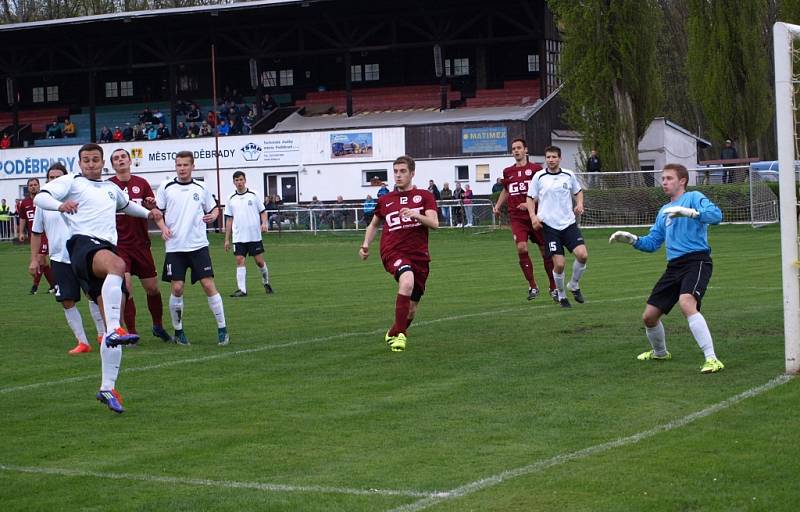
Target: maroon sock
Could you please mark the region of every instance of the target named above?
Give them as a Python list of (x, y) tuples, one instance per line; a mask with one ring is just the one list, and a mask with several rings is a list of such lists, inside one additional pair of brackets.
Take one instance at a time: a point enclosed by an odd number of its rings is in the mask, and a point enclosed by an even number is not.
[(522, 271), (525, 278), (528, 282), (530, 287), (537, 287), (537, 285), (533, 273), (532, 263), (530, 258), (528, 252), (518, 253), (519, 259), (519, 265)]
[(125, 301), (124, 314), (124, 322), (129, 333), (137, 333), (135, 322), (136, 318), (136, 309), (134, 301), (132, 297), (129, 294), (127, 300)]
[(410, 297), (404, 295), (398, 294), (396, 299), (395, 322), (389, 332), (389, 336), (395, 336), (400, 333), (405, 333), (408, 325), (408, 318), (410, 306)]
[(163, 324), (163, 308), (162, 299), (160, 293), (153, 295), (147, 295), (147, 303), (148, 309), (152, 318), (153, 325), (162, 326)]
[(41, 269), (34, 274), (33, 279), (33, 285), (37, 287), (39, 286), (41, 280), (42, 274)]
[(42, 268), (42, 272), (44, 275), (50, 287), (52, 287), (55, 285), (55, 281), (53, 276), (51, 267), (48, 265), (44, 265)]
[(540, 248), (542, 255), (543, 262), (546, 274), (547, 274), (549, 281), (550, 290), (556, 289), (556, 285), (555, 281), (553, 277), (553, 268), (554, 266), (552, 256), (547, 256), (544, 250), (544, 248)]

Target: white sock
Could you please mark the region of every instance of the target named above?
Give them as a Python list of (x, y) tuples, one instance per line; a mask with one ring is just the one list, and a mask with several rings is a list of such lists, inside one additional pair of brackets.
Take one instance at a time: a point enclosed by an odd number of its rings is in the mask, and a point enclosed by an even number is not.
[(123, 277), (118, 275), (108, 274), (105, 279), (102, 288), (103, 310), (105, 315), (106, 325), (106, 334), (110, 334), (120, 327), (120, 314), (122, 295), (122, 291), (121, 287), (123, 282)]
[(263, 267), (259, 267), (259, 271), (260, 271), (262, 279), (262, 284), (269, 284), (269, 273), (267, 265), (266, 266), (266, 262)]
[(221, 296), (218, 292), (217, 294), (208, 298), (208, 303), (211, 310), (214, 315), (217, 322), (218, 328), (226, 327), (223, 304)]
[(573, 264), (573, 269), (571, 279), (569, 285), (569, 289), (575, 290), (580, 288), (579, 282), (586, 268), (586, 264), (580, 262), (576, 259)]
[(89, 345), (83, 325), (80, 313), (77, 307), (73, 305), (73, 307), (64, 310), (67, 323), (72, 330), (78, 342), (82, 344)]
[(107, 347), (104, 341), (100, 347), (102, 380), (100, 390), (109, 390), (114, 389), (119, 372), (122, 355), (122, 346), (117, 346), (113, 348)]
[(183, 296), (177, 297), (173, 295), (170, 295), (169, 304), (169, 309), (172, 322), (173, 326), (175, 330), (182, 330), (183, 304)]
[(89, 303), (89, 308), (90, 314), (94, 322), (97, 332), (98, 336), (103, 336), (106, 331), (105, 323), (103, 318), (102, 313), (98, 304), (90, 300)]
[(236, 267), (236, 277), (237, 285), (238, 289), (245, 293), (247, 292), (246, 285), (246, 266)]
[(564, 288), (564, 281), (565, 277), (564, 273), (557, 273), (553, 270), (553, 275), (556, 285), (558, 292), (559, 300), (565, 298), (566, 296)]
[(660, 319), (655, 327), (646, 327), (646, 334), (655, 355), (660, 356), (666, 355), (667, 349), (666, 350), (665, 329)]
[(707, 358), (716, 358), (712, 338), (707, 323), (701, 313), (699, 312), (687, 318), (690, 329), (697, 343), (703, 352), (706, 359)]

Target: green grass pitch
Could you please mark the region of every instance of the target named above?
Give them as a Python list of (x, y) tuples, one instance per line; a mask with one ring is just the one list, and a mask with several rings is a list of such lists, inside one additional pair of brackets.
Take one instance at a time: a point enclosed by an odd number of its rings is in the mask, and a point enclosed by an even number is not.
[[(186, 287), (185, 329), (193, 344), (185, 348), (149, 337), (149, 317), (141, 287), (135, 285), (141, 346), (125, 349), (118, 386), (128, 411), (116, 416), (93, 398), (100, 379), (99, 351), (76, 358), (65, 354), (74, 344), (62, 312), (49, 294), (28, 295), (27, 247), (0, 245), (3, 306), (0, 334), (0, 506), (1, 510), (230, 511), (553, 511), (798, 510), (800, 464), (800, 383), (796, 378), (766, 390), (760, 387), (784, 373), (783, 326), (778, 227), (718, 226), (710, 229), (715, 271), (703, 306), (724, 372), (701, 376), (702, 355), (677, 309), (664, 320), (673, 360), (665, 363), (637, 362), (635, 356), (648, 348), (640, 318), (648, 293), (665, 266), (664, 253), (649, 255), (606, 240), (612, 230), (585, 230), (590, 258), (582, 286), (587, 302), (564, 311), (545, 295), (529, 303), (509, 231), (440, 231), (431, 233), (431, 275), (404, 353), (390, 353), (382, 339), (392, 320), (396, 286), (380, 265), (376, 243), (367, 263), (356, 256), (363, 234), (267, 234), (265, 242), (275, 296), (264, 295), (252, 259), (248, 263), (249, 298), (228, 298), (235, 287), (234, 256), (224, 253), (220, 235), (211, 235), (212, 255), (233, 343), (218, 348), (214, 321), (200, 286)], [(547, 287), (538, 254), (533, 255), (537, 279)], [(153, 241), (157, 266), (163, 262), (163, 243)], [(84, 301), (80, 306), (88, 333), (94, 330)]]

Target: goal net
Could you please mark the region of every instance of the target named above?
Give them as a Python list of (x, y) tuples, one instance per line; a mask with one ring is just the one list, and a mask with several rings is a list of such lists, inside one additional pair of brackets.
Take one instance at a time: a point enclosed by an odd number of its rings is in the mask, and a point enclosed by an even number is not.
[[(655, 221), (656, 215), (667, 199), (661, 187), (661, 170), (652, 171), (579, 173), (578, 178), (584, 191), (584, 203), (585, 211), (580, 220), (581, 227), (651, 226)], [(777, 222), (777, 197), (769, 184), (769, 175), (764, 175), (745, 166), (689, 169), (689, 190), (699, 190), (724, 211), (723, 223), (750, 223), (757, 225)]]
[(781, 261), (784, 307), (785, 361), (786, 373), (800, 373), (800, 282), (798, 254), (798, 209), (795, 164), (800, 154), (798, 140), (798, 100), (800, 100), (800, 26), (777, 22), (773, 28), (775, 75), (776, 119), (778, 152), (781, 244)]

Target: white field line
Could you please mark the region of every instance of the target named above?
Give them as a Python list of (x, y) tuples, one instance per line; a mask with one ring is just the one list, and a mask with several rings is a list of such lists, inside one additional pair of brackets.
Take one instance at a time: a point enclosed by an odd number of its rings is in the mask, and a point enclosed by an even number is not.
[(504, 471), (469, 483), (445, 492), (440, 492), (410, 504), (394, 508), (389, 512), (416, 512), (448, 500), (457, 499), (500, 484), (515, 478), (543, 471), (551, 467), (558, 466), (570, 461), (579, 460), (617, 448), (638, 443), (655, 435), (677, 429), (726, 409), (739, 402), (759, 395), (785, 383), (790, 381), (794, 377), (789, 375), (779, 375), (766, 383), (752, 388), (701, 410), (641, 432), (605, 443), (593, 446), (577, 451), (558, 455), (524, 466)]
[[(161, 369), (174, 366), (198, 363), (266, 351), (292, 347), (314, 343), (321, 343), (344, 338), (381, 335), (385, 333), (385, 328), (370, 331), (350, 332), (327, 336), (303, 339), (233, 351), (226, 351), (211, 355), (200, 357), (174, 360), (147, 366), (127, 368), (122, 368), (119, 373), (134, 373)], [(456, 321), (472, 318), (496, 315), (520, 311), (550, 307), (552, 312), (560, 311), (553, 303), (546, 306), (525, 306), (458, 315), (423, 321), (414, 322), (414, 328), (443, 322)], [(88, 380), (97, 379), (99, 375), (95, 374), (78, 376), (56, 380), (11, 387), (0, 388), (0, 395), (41, 388), (50, 386), (66, 384)], [(596, 303), (609, 303), (633, 300), (640, 300), (645, 296), (632, 296), (628, 297), (601, 300)], [(547, 302), (551, 299), (547, 297)]]
[(299, 493), (340, 494), (360, 496), (396, 496), (422, 498), (435, 496), (437, 494), (408, 490), (376, 489), (364, 489), (340, 487), (331, 487), (312, 485), (291, 485), (236, 481), (202, 479), (160, 476), (140, 474), (95, 472), (75, 469), (28, 467), (0, 464), (0, 471), (19, 473), (73, 477), (88, 477), (129, 481), (139, 481), (151, 483), (160, 483), (210, 487), (215, 488), (247, 489), (280, 493)]

